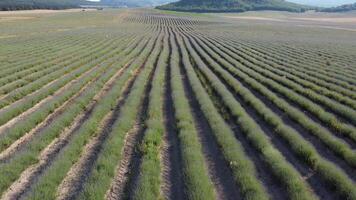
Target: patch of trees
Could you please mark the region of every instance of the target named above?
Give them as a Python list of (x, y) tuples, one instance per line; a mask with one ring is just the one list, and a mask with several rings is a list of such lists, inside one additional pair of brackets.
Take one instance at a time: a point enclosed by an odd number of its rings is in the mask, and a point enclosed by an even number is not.
[(41, 9), (66, 9), (79, 7), (82, 3), (88, 4), (85, 0), (1, 0), (0, 3), (0, 10), (6, 11), (15, 10), (22, 10)]

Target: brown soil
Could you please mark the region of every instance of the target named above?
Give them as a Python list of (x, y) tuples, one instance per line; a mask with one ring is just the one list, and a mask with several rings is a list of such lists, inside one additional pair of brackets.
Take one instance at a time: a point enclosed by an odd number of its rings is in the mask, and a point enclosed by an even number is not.
[[(233, 94), (238, 102), (239, 102), (246, 111), (256, 122), (262, 129), (265, 134), (269, 137), (275, 148), (279, 150), (289, 163), (291, 163), (299, 172), (307, 182), (311, 185), (313, 190), (320, 198), (325, 199), (332, 199), (336, 198), (335, 195), (328, 190), (327, 187), (323, 181), (321, 181), (319, 177), (315, 176), (315, 173), (305, 164), (299, 161), (297, 157), (289, 147), (289, 145), (274, 133), (273, 128), (266, 122), (264, 120), (261, 116), (259, 116), (252, 106), (244, 102), (242, 98), (237, 94)], [(234, 90), (220, 77), (220, 79), (230, 91)], [(272, 187), (272, 185), (266, 185), (267, 189), (271, 191), (276, 190), (268, 187)], [(279, 193), (271, 192), (272, 195), (277, 195)], [(235, 78), (240, 81), (237, 77)], [(233, 118), (232, 116), (229, 118)], [(274, 179), (276, 182), (275, 178)]]
[[(122, 150), (122, 157), (120, 162), (116, 170), (115, 176), (111, 184), (110, 188), (107, 192), (105, 196), (106, 199), (111, 200), (125, 199), (130, 198), (133, 194), (135, 188), (136, 188), (139, 177), (139, 172), (142, 156), (138, 149), (144, 137), (145, 129), (145, 121), (147, 118), (148, 105), (149, 95), (152, 85), (153, 76), (156, 68), (159, 56), (157, 56), (154, 66), (155, 66), (150, 73), (148, 82), (144, 92), (144, 96), (140, 110), (138, 113), (136, 124), (131, 131), (128, 132), (125, 137), (125, 142), (124, 146)], [(144, 63), (141, 68), (145, 66), (149, 55), (146, 59)], [(157, 43), (158, 36), (156, 40)]]
[[(81, 76), (72, 80), (54, 93), (53, 95), (50, 95), (43, 99), (32, 107), (15, 117), (10, 120), (6, 123), (1, 126), (0, 127), (0, 136), (4, 133), (6, 129), (8, 129), (14, 125), (15, 124), (20, 122), (24, 119), (29, 115), (38, 109), (43, 105), (48, 102), (54, 99), (58, 96), (62, 94), (64, 92), (74, 84), (82, 77), (89, 74), (92, 71), (98, 67), (99, 66), (95, 66), (82, 74)], [(35, 95), (43, 90), (45, 90), (48, 88), (57, 81), (59, 79), (55, 79), (39, 89), (34, 92), (28, 96), (16, 101), (0, 110), (0, 115), (2, 111), (3, 112), (6, 112), (6, 110), (12, 108), (17, 106), (15, 105), (20, 105), (27, 101), (28, 98)]]
[[(274, 199), (279, 200), (283, 200), (288, 198), (287, 193), (273, 175), (270, 171), (267, 164), (264, 162), (259, 153), (246, 138), (242, 132), (240, 127), (236, 123), (232, 116), (228, 114), (229, 112), (220, 101), (222, 100), (218, 98), (213, 98), (220, 96), (216, 93), (212, 92), (213, 93), (209, 95), (212, 97), (214, 103), (219, 110), (220, 114), (226, 118), (226, 122), (228, 123), (235, 134), (235, 138), (236, 137), (243, 147), (246, 153), (253, 163), (257, 171), (258, 177), (262, 182), (270, 195)], [(199, 77), (205, 83), (207, 82), (201, 74)], [(207, 85), (204, 85), (210, 92), (211, 88)]]
[[(81, 115), (76, 118), (71, 126), (65, 129), (62, 133), (59, 138), (55, 139), (50, 145), (43, 150), (39, 157), (39, 162), (31, 166), (22, 172), (21, 176), (14, 182), (2, 196), (1, 199), (8, 200), (19, 199), (28, 189), (33, 183), (37, 176), (42, 173), (42, 172), (49, 164), (53, 159), (53, 158), (60, 150), (60, 149), (66, 145), (69, 139), (75, 131), (79, 129), (80, 125), (90, 116), (91, 112), (86, 113)], [(94, 104), (89, 105), (94, 107)]]
[[(350, 148), (354, 149), (356, 148), (356, 144), (353, 140), (346, 136), (345, 135), (336, 133), (334, 129), (324, 123), (312, 113), (311, 113), (303, 108), (299, 105), (290, 101), (289, 99), (285, 98), (281, 95), (276, 92), (274, 93), (279, 97), (283, 99), (287, 102), (292, 106), (298, 108), (299, 110), (303, 110), (304, 114), (309, 118), (316, 123), (320, 124), (322, 126), (330, 132), (334, 134), (333, 135), (343, 140), (350, 145)], [(249, 88), (251, 92), (255, 94), (256, 97), (258, 93), (258, 91), (253, 90), (249, 87), (246, 84), (245, 87)], [(216, 41), (214, 38), (214, 42), (217, 42), (223, 45), (227, 45), (226, 41)], [(262, 97), (259, 99), (264, 98), (263, 102), (265, 102), (269, 104), (271, 104), (271, 102), (267, 99), (264, 97), (260, 95)], [(282, 111), (277, 114), (280, 116), (285, 117), (284, 113)], [(220, 48), (218, 48), (225, 52), (227, 51)], [(271, 92), (272, 91), (274, 90), (270, 88)], [(279, 63), (277, 64), (282, 64), (283, 66), (283, 63)], [(238, 53), (237, 51), (233, 53)], [(276, 109), (271, 109), (274, 110)]]
[[(205, 161), (208, 167), (209, 175), (215, 187), (218, 199), (242, 199), (239, 191), (235, 183), (232, 172), (228, 164), (225, 160), (220, 148), (217, 143), (213, 133), (208, 122), (200, 108), (199, 104), (189, 83), (188, 76), (181, 66), (181, 71), (184, 87), (185, 93), (190, 105), (193, 116), (195, 121), (195, 125), (197, 130), (199, 139), (202, 144)], [(182, 66), (182, 58), (180, 58), (181, 62), (180, 65)]]
[[(87, 87), (95, 80), (91, 80), (88, 84), (83, 87), (80, 91), (59, 107), (52, 113), (48, 115), (46, 119), (30, 131), (20, 138), (13, 143), (6, 149), (2, 152), (0, 154), (0, 161), (6, 159), (18, 151), (18, 149), (22, 147), (28, 142), (37, 134), (43, 130), (51, 124), (56, 118), (57, 117), (65, 111), (64, 109), (70, 105), (74, 100), (75, 99), (81, 95), (83, 91), (87, 89)], [(53, 96), (49, 96), (49, 97), (43, 100), (44, 101), (49, 101), (59, 95), (63, 92), (68, 89), (69, 85), (68, 85), (56, 92)], [(95, 67), (90, 70), (86, 72), (81, 76), (70, 82), (69, 84), (73, 84), (79, 80), (82, 76), (84, 76), (94, 70), (97, 67)], [(20, 122), (21, 122), (22, 118), (21, 115), (15, 118), (15, 123)], [(36, 108), (32, 108), (29, 110), (33, 110), (39, 107), (45, 103), (41, 101), (40, 103), (35, 105)], [(29, 114), (33, 112), (27, 111), (26, 112), (22, 114), (28, 113)]]
[(134, 137), (140, 128), (140, 124), (136, 124), (133, 129), (129, 131), (126, 135), (125, 140), (125, 142), (122, 154), (123, 159), (121, 159), (120, 163), (116, 171), (116, 175), (113, 180), (112, 184), (110, 188), (107, 192), (105, 197), (106, 199), (111, 200), (122, 199), (124, 196), (124, 189), (127, 182), (130, 174), (130, 170), (129, 168), (130, 164), (130, 160), (132, 159), (134, 152), (135, 142), (135, 138)]
[[(280, 116), (283, 121), (285, 125), (289, 126), (299, 133), (306, 140), (310, 142), (321, 156), (337, 165), (346, 172), (351, 179), (356, 180), (356, 174), (354, 169), (345, 162), (347, 161), (343, 160), (340, 156), (335, 155), (335, 153), (330, 150), (325, 144), (298, 123), (296, 122), (287, 115), (275, 105), (270, 102), (267, 98), (259, 94), (251, 88), (247, 86), (244, 87), (246, 87), (258, 98), (268, 107), (275, 113)], [(280, 98), (286, 100), (284, 97), (280, 96)], [(323, 125), (323, 123), (320, 124)]]
[[(57, 191), (58, 196), (56, 197), (59, 199), (74, 199), (79, 192), (82, 188), (83, 184), (89, 175), (101, 149), (103, 144), (110, 133), (115, 122), (119, 117), (120, 110), (125, 101), (128, 94), (137, 75), (136, 72), (131, 79), (127, 82), (123, 88), (121, 97), (120, 97), (116, 106), (111, 112), (107, 114), (101, 123), (99, 130), (99, 134), (95, 137), (90, 140), (86, 145), (80, 158), (78, 162), (74, 164), (68, 173), (66, 177), (62, 182)], [(118, 72), (111, 80), (111, 83), (103, 90), (108, 91), (113, 85), (115, 79), (116, 81), (126, 68), (126, 67)]]
[(95, 95), (92, 102), (88, 105), (85, 113), (78, 116), (70, 127), (65, 129), (57, 139), (56, 139), (49, 145), (43, 150), (39, 157), (39, 163), (33, 165), (28, 168), (21, 174), (20, 178), (9, 187), (7, 191), (3, 194), (2, 199), (18, 199), (22, 196), (27, 192), (28, 192), (36, 179), (50, 164), (55, 158), (58, 153), (67, 145), (71, 138), (81, 126), (90, 116), (98, 101), (100, 99), (108, 92), (108, 81), (103, 88), (102, 91)]
[[(180, 144), (178, 136), (178, 132), (176, 126), (175, 112), (173, 104), (172, 91), (170, 79), (171, 69), (169, 65), (166, 70), (165, 79), (165, 85), (164, 108), (165, 130), (166, 130), (163, 142), (161, 154), (162, 172), (162, 185), (161, 189), (162, 195), (165, 199), (178, 200), (182, 200), (187, 198), (184, 189), (182, 166), (182, 157), (180, 149)], [(170, 49), (170, 56), (171, 54), (171, 47)]]

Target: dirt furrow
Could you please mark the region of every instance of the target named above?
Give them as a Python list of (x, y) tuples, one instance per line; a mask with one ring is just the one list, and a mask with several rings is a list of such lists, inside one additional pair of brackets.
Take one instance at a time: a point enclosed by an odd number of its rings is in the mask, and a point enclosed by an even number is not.
[(183, 175), (182, 168), (182, 161), (180, 149), (180, 144), (177, 130), (175, 125), (176, 121), (174, 112), (175, 112), (173, 104), (171, 83), (170, 78), (170, 66), (168, 66), (166, 70), (165, 74), (164, 105), (164, 109), (165, 129), (166, 131), (163, 142), (163, 147), (161, 153), (162, 174), (162, 178), (163, 182), (161, 188), (162, 194), (166, 199), (177, 200), (181, 200), (186, 199), (186, 195), (184, 191)]
[[(31, 95), (36, 95), (38, 93), (42, 90), (46, 90), (46, 88), (48, 88), (54, 83), (59, 80), (57, 79), (55, 79), (47, 83), (41, 87), (34, 91), (29, 94), (25, 95), (24, 97), (20, 99), (10, 103), (10, 104), (7, 105), (2, 108), (1, 109), (0, 111), (2, 111), (7, 108), (14, 105), (16, 103), (21, 102), (27, 98), (25, 97), (33, 96)], [(4, 95), (0, 97), (0, 101), (6, 100), (4, 99), (10, 95), (10, 93), (7, 94), (4, 94)], [(18, 88), (12, 91), (12, 92), (16, 91), (22, 88)]]
[(111, 112), (106, 115), (99, 128), (99, 134), (90, 140), (88, 144), (84, 148), (83, 153), (79, 161), (75, 163), (67, 174), (65, 178), (62, 182), (57, 191), (57, 198), (62, 200), (67, 199), (75, 199), (82, 187), (85, 181), (89, 175), (92, 168), (97, 157), (100, 152), (101, 148), (107, 137), (110, 133), (113, 125), (117, 119), (120, 115), (120, 110), (125, 101), (137, 75), (141, 71), (138, 69), (134, 74), (132, 78), (126, 83), (123, 89), (122, 96), (120, 97), (116, 106)]
[(113, 180), (113, 182), (110, 188), (106, 194), (106, 199), (111, 200), (123, 199), (124, 195), (124, 187), (128, 180), (128, 178), (130, 174), (130, 169), (129, 169), (131, 157), (133, 157), (135, 145), (135, 137), (134, 137), (140, 128), (140, 124), (136, 123), (136, 124), (131, 131), (126, 134), (124, 148), (122, 152), (123, 158), (120, 162), (120, 163), (116, 171), (116, 175)]
[[(256, 112), (250, 108), (246, 104), (242, 104), (246, 110), (249, 115), (253, 117), (260, 126), (266, 135), (268, 135), (275, 147), (279, 150), (289, 163), (291, 163), (299, 172), (303, 177), (311, 186), (314, 192), (322, 199), (335, 199), (335, 194), (327, 188), (325, 183), (315, 174), (315, 172), (303, 163), (299, 161), (297, 157), (294, 153), (284, 141), (275, 134), (273, 130)], [(241, 99), (238, 101), (241, 103)]]
[[(293, 107), (298, 109), (304, 112), (304, 114), (314, 122), (318, 124), (323, 127), (330, 132), (334, 134), (333, 135), (343, 140), (348, 144), (349, 144), (351, 148), (355, 149), (356, 147), (356, 142), (349, 138), (351, 137), (345, 135), (345, 134), (338, 133), (338, 130), (336, 130), (327, 123), (322, 122), (318, 117), (318, 116), (312, 113), (304, 108), (299, 104), (291, 100), (284, 95), (281, 94), (270, 86), (266, 85), (267, 88), (273, 92), (274, 92), (274, 94), (285, 101)], [(324, 110), (327, 112), (328, 112), (328, 110)]]
[(76, 118), (70, 127), (66, 128), (57, 139), (56, 139), (49, 145), (43, 150), (39, 156), (39, 162), (31, 166), (21, 173), (21, 175), (8, 189), (3, 195), (1, 199), (9, 199), (7, 200), (17, 199), (21, 198), (24, 194), (30, 190), (31, 186), (36, 180), (50, 164), (54, 161), (56, 156), (66, 145), (70, 140), (73, 135), (89, 117), (98, 101), (108, 92), (113, 85), (114, 80), (121, 74), (126, 67), (119, 70), (104, 86), (101, 92), (94, 96), (93, 100), (88, 106), (87, 111)]
[(54, 159), (54, 158), (68, 142), (75, 131), (79, 129), (81, 124), (90, 116), (93, 109), (95, 102), (89, 105), (91, 108), (86, 113), (82, 114), (75, 119), (70, 127), (66, 128), (62, 133), (59, 138), (56, 139), (50, 144), (45, 148), (39, 156), (39, 162), (36, 164), (31, 166), (24, 171), (23, 171), (21, 175), (16, 182), (13, 183), (3, 195), (0, 199), (9, 200), (18, 199), (26, 193), (37, 178), (50, 164)]
[[(202, 143), (203, 151), (208, 168), (209, 174), (214, 184), (218, 199), (241, 199), (239, 191), (235, 183), (232, 172), (227, 163), (224, 159), (224, 157), (215, 139), (211, 129), (209, 123), (201, 110), (198, 102), (190, 85), (186, 73), (181, 66), (180, 71), (182, 75), (184, 89), (192, 111), (192, 114), (196, 123), (197, 132), (201, 143)], [(182, 60), (182, 58), (179, 59)]]
[(333, 152), (315, 136), (313, 135), (307, 130), (298, 123), (289, 118), (288, 116), (274, 104), (268, 100), (265, 96), (263, 96), (255, 91), (247, 85), (246, 85), (238, 79), (240, 78), (234, 77), (243, 85), (247, 88), (254, 94), (256, 98), (260, 99), (263, 103), (275, 113), (279, 116), (280, 116), (284, 123), (285, 124), (289, 126), (295, 130), (315, 147), (319, 154), (331, 162), (335, 163), (337, 165), (346, 172), (349, 176), (351, 178), (355, 181), (356, 179), (356, 173), (354, 169), (347, 164), (345, 160), (344, 160), (338, 156)]
[(139, 172), (141, 161), (142, 156), (138, 148), (142, 141), (144, 137), (145, 129), (145, 121), (147, 120), (147, 116), (149, 97), (149, 93), (152, 87), (152, 83), (153, 77), (157, 64), (159, 56), (156, 57), (154, 64), (154, 69), (150, 73), (149, 77), (148, 84), (145, 89), (144, 93), (144, 97), (139, 113), (141, 113), (137, 117), (137, 121), (135, 126), (130, 132), (126, 134), (125, 140), (125, 144), (122, 151), (122, 158), (116, 170), (116, 175), (114, 178), (110, 188), (106, 194), (106, 199), (112, 200), (123, 199), (130, 199), (136, 187), (139, 175)]
[[(131, 157), (130, 166), (131, 172), (124, 190), (126, 195), (125, 196), (126, 199), (131, 199), (134, 193), (137, 186), (138, 178), (139, 180), (140, 167), (142, 160), (142, 154), (139, 150), (139, 144), (140, 146), (143, 140), (146, 128), (146, 124), (144, 123), (148, 120), (148, 116), (149, 94), (150, 92), (152, 87), (152, 83), (160, 54), (159, 54), (156, 59), (154, 63), (154, 68), (151, 72), (149, 76), (149, 79), (148, 84), (144, 92), (144, 98), (139, 112), (140, 114), (138, 117), (137, 122), (138, 120), (139, 127), (135, 133), (134, 131), (133, 138), (136, 146), (134, 147), (133, 156)], [(162, 51), (163, 46), (163, 42), (162, 41), (161, 49)]]
[[(242, 97), (235, 93), (232, 93), (235, 98), (252, 118), (255, 119), (256, 123), (259, 124), (264, 133), (268, 136), (275, 147), (280, 151), (287, 161), (291, 163), (308, 182), (313, 188), (312, 188), (317, 195), (323, 199), (334, 199), (334, 193), (327, 189), (325, 183), (321, 182), (319, 177), (314, 176), (315, 174), (310, 168), (303, 163), (301, 163), (293, 152), (283, 140), (275, 134), (273, 128), (268, 125), (264, 120), (257, 112), (252, 106), (243, 101)], [(233, 124), (237, 120), (231, 114), (228, 109), (224, 107), (227, 112), (221, 115), (228, 115), (228, 119), (232, 120)], [(233, 90), (228, 83), (217, 74), (216, 74), (223, 84), (231, 91)], [(208, 68), (214, 72), (214, 71), (204, 58), (205, 57), (201, 57), (206, 64)], [(270, 185), (266, 185), (269, 191), (274, 190), (273, 188), (268, 188)], [(220, 98), (217, 94), (218, 102)]]
[[(331, 200), (337, 198), (333, 192), (327, 188), (326, 184), (322, 181), (320, 179), (315, 173), (315, 172), (303, 163), (299, 161), (299, 160), (292, 150), (291, 150), (286, 142), (281, 139), (278, 135), (274, 133), (274, 131), (264, 120), (251, 106), (244, 102), (242, 98), (236, 94), (233, 94), (236, 100), (244, 107), (246, 111), (256, 122), (260, 126), (264, 133), (268, 136), (275, 147), (279, 150), (289, 163), (291, 163), (299, 172), (303, 177), (311, 186), (313, 191), (322, 199), (329, 199)], [(233, 122), (237, 120), (231, 115), (229, 117)], [(228, 84), (222, 80), (221, 80), (227, 88), (230, 88)], [(268, 189), (268, 184), (267, 187)]]
[(334, 136), (341, 139), (349, 145), (351, 149), (356, 149), (356, 142), (349, 137), (344, 134), (341, 134), (339, 133), (329, 125), (319, 119), (316, 115), (312, 113), (308, 110), (304, 109), (303, 107), (296, 103), (292, 101), (283, 95), (278, 93), (274, 89), (267, 86), (266, 86), (269, 90), (273, 91), (275, 95), (287, 102), (291, 106), (298, 109), (299, 110), (303, 111), (303, 112), (308, 118), (309, 119), (317, 124), (321, 125), (324, 128), (330, 132), (333, 133)]
[[(34, 136), (38, 134), (52, 123), (53, 123), (58, 116), (65, 112), (66, 107), (68, 107), (76, 98), (80, 97), (83, 92), (84, 91), (88, 88), (90, 84), (96, 81), (99, 77), (98, 77), (89, 82), (76, 94), (69, 99), (63, 104), (54, 111), (54, 112), (47, 116), (45, 120), (37, 125), (37, 126), (20, 138), (13, 143), (6, 149), (2, 152), (0, 154), (0, 162), (5, 160), (9, 158), (10, 157), (20, 149), (26, 145)], [(64, 91), (67, 88), (63, 88)], [(77, 81), (76, 79), (75, 82)]]
[(216, 94), (209, 85), (202, 75), (198, 71), (197, 73), (199, 78), (202, 82), (209, 95), (210, 95), (215, 105), (228, 124), (229, 124), (235, 135), (235, 136), (240, 142), (249, 158), (252, 160), (256, 168), (258, 177), (261, 181), (267, 190), (271, 197), (275, 200), (281, 200), (288, 199), (287, 192), (283, 188), (279, 181), (277, 181), (269, 169), (266, 163), (264, 162), (259, 153), (251, 144), (245, 137), (241, 131), (241, 129), (231, 117), (225, 114), (229, 112), (220, 101)]
[[(56, 91), (54, 94), (47, 97), (43, 99), (32, 107), (19, 115), (13, 118), (1, 126), (0, 127), (0, 136), (6, 131), (4, 130), (11, 128), (13, 125), (26, 119), (27, 116), (32, 113), (38, 109), (43, 105), (48, 102), (54, 99), (58, 96), (60, 95), (67, 90), (80, 79), (85, 76), (100, 66), (95, 66), (80, 76), (76, 78), (68, 83), (63, 87)], [(14, 106), (23, 104), (26, 102), (26, 98), (25, 98), (15, 102), (17, 104), (11, 104), (11, 106)], [(39, 124), (37, 127), (40, 127), (47, 120), (53, 116), (56, 111), (55, 112), (48, 116), (44, 122)], [(60, 110), (65, 104), (62, 104), (64, 105), (60, 107), (55, 110)], [(50, 87), (51, 84), (47, 85), (43, 87)], [(58, 79), (51, 82), (52, 83), (58, 80)], [(37, 95), (34, 92), (33, 95)]]
[[(274, 104), (270, 101), (264, 96), (259, 93), (250, 86), (235, 75), (235, 79), (243, 86), (251, 92), (255, 97), (263, 102), (268, 108), (279, 116), (280, 116), (284, 123), (289, 126), (295, 130), (308, 141), (311, 142), (318, 152), (318, 153), (324, 157), (328, 160), (335, 163), (341, 168), (354, 180), (356, 175), (355, 171), (347, 164), (345, 160), (344, 160), (338, 156), (333, 152), (323, 143), (315, 136), (297, 122), (296, 122), (287, 115), (280, 109)], [(225, 82), (225, 85), (230, 85), (227, 83), (221, 78), (222, 81)], [(229, 87), (232, 92), (234, 88)]]

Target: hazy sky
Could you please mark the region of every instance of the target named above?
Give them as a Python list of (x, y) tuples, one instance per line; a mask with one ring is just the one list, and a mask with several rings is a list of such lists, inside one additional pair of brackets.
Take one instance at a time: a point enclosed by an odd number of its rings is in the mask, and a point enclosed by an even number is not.
[[(356, 1), (356, 0), (286, 0), (292, 2), (305, 4), (309, 5), (322, 6), (336, 6), (344, 4), (353, 3), (355, 3)], [(100, 1), (98, 0), (90, 0), (93, 1)], [(131, 0), (126, 0), (129, 1)]]
[(292, 2), (306, 4), (310, 5), (323, 6), (335, 6), (345, 4), (351, 3), (355, 3), (356, 1), (356, 0), (286, 0)]

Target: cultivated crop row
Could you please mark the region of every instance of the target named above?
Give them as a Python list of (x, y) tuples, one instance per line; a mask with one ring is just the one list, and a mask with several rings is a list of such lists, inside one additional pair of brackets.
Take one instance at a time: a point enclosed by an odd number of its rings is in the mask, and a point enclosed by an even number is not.
[[(307, 44), (297, 40), (268, 41), (253, 34), (246, 24), (198, 14), (182, 15), (178, 13), (145, 9), (95, 11), (57, 15), (41, 16), (53, 22), (50, 26), (46, 26), (47, 34), (34, 34), (0, 41), (4, 46), (1, 52), (9, 50), (0, 60), (0, 193), (1, 199), (84, 199), (106, 199), (110, 200), (125, 199), (195, 199), (313, 200), (322, 199), (356, 199), (355, 181), (356, 153), (356, 100), (354, 84), (355, 70), (349, 67), (355, 62), (347, 52), (348, 48), (341, 48), (339, 53), (320, 43)], [(25, 27), (20, 32), (44, 28), (45, 20)], [(40, 38), (52, 44), (35, 44)], [(62, 20), (73, 15), (71, 23)], [(17, 62), (13, 56), (23, 56)]]

